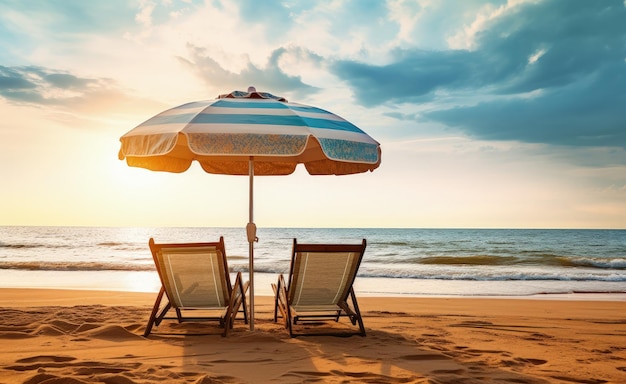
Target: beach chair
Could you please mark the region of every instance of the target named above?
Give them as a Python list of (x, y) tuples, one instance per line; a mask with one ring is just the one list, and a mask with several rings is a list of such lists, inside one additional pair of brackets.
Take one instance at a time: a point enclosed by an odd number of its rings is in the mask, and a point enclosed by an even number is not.
[[(245, 296), (248, 289), (248, 283), (242, 281), (241, 272), (237, 273), (234, 286), (232, 286), (228, 268), (223, 237), (217, 242), (202, 243), (156, 244), (154, 239), (150, 238), (149, 245), (162, 286), (158, 294), (144, 334), (145, 338), (151, 333), (153, 326), (158, 326), (163, 319), (175, 319), (179, 322), (197, 321), (219, 321), (219, 325), (224, 328), (222, 336), (226, 336), (233, 323), (241, 305), (243, 305), (244, 322), (248, 323), (247, 305)], [(175, 311), (177, 317), (164, 317), (172, 307)], [(161, 304), (164, 294), (168, 302), (161, 309)]]
[[(275, 295), (274, 322), (278, 322), (279, 312), (291, 337), (296, 336), (293, 327), (299, 323), (308, 323), (332, 320), (338, 322), (341, 317), (348, 317), (353, 325), (358, 325), (359, 331), (356, 333), (364, 337), (366, 334), (353, 286), (354, 281), (366, 247), (366, 239), (360, 244), (299, 244), (294, 238), (291, 265), (288, 280), (285, 281), (283, 274), (279, 275), (278, 282), (272, 285)], [(326, 334), (339, 335), (335, 332)]]

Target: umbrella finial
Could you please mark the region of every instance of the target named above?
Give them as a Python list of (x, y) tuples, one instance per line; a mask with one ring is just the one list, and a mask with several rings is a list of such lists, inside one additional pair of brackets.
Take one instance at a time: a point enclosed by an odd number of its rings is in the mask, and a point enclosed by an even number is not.
[(272, 99), (283, 102), (288, 102), (285, 98), (273, 95), (269, 93), (265, 92), (258, 92), (254, 86), (248, 86), (247, 92), (239, 91), (235, 90), (230, 93), (226, 94), (221, 94), (217, 97), (218, 99), (229, 98), (242, 98), (263, 99)]

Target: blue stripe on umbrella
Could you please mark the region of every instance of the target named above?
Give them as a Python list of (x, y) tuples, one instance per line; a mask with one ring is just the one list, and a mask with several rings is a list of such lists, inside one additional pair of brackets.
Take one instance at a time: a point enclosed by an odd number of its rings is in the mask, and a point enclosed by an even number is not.
[(294, 126), (302, 127), (330, 129), (363, 133), (360, 129), (347, 121), (339, 121), (315, 118), (287, 115), (278, 115), (232, 114), (207, 114), (201, 113), (192, 119), (191, 123), (200, 124), (246, 124), (269, 125)]
[(224, 99), (220, 99), (211, 105), (215, 107), (230, 108), (247, 108), (270, 109), (286, 109), (288, 108), (284, 103), (275, 101), (273, 100), (269, 101), (265, 99), (258, 99), (262, 101), (240, 101), (242, 100), (235, 101)]
[(324, 114), (334, 116), (332, 113), (316, 107), (303, 105), (286, 104), (281, 102), (264, 100), (250, 101), (243, 101), (239, 99), (237, 101), (225, 99), (221, 99), (212, 104), (211, 106), (227, 108), (242, 108), (252, 109), (256, 108), (263, 109), (289, 109), (295, 111)]
[(291, 110), (299, 111), (302, 112), (326, 114), (329, 115), (334, 116), (336, 116), (331, 113), (322, 109), (314, 107), (297, 105), (290, 105), (287, 107)]
[(291, 126), (329, 129), (354, 132), (363, 133), (359, 128), (344, 120), (330, 120), (318, 118), (295, 116), (240, 114), (202, 114), (196, 114), (158, 115), (141, 124), (144, 126), (174, 124), (245, 124), (268, 125)]

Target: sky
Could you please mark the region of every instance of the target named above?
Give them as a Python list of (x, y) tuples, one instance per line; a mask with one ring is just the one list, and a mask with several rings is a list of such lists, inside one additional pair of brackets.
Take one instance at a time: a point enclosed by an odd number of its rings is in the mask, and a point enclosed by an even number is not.
[(254, 178), (254, 221), (261, 227), (549, 228), (626, 228), (626, 2), (622, 0), (462, 0), (330, 0), (326, 1), (266, 0), (174, 0), (40, 1), (0, 0), (0, 225), (125, 226), (183, 226), (238, 227), (248, 222), (248, 177), (205, 174), (196, 163), (186, 173), (170, 174), (129, 167), (117, 158), (121, 135), (163, 110), (192, 101), (205, 100), (248, 87), (332, 111), (358, 126), (382, 145), (382, 165), (373, 172), (347, 176), (309, 176), (301, 165), (293, 175)]

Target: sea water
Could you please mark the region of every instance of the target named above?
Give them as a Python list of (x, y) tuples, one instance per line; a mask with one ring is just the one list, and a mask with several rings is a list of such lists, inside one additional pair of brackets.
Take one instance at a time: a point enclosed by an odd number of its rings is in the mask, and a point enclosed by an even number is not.
[[(525, 296), (546, 294), (599, 293), (622, 297), (626, 290), (626, 230), (502, 229), (400, 229), (378, 228), (258, 228), (258, 242), (254, 244), (254, 277), (256, 294), (271, 295), (270, 283), (281, 273), (288, 273), (293, 239), (301, 243), (358, 243), (365, 238), (368, 246), (354, 287), (360, 295), (423, 296)], [(153, 292), (158, 290), (159, 282), (147, 243), (151, 236), (158, 242), (191, 242), (214, 241), (224, 235), (229, 266), (233, 273), (240, 271), (248, 278), (248, 245), (244, 228), (165, 228), (65, 227), (26, 227), (0, 226), (0, 287), (17, 287), (122, 290)]]

